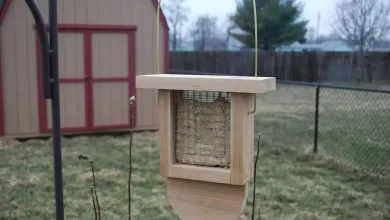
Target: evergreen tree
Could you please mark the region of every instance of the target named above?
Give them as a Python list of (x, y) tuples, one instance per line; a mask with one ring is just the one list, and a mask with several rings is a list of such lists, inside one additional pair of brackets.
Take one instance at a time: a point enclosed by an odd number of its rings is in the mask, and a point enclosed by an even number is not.
[[(302, 41), (302, 40), (306, 34), (308, 21), (304, 20), (299, 20), (303, 10), (301, 3), (298, 3), (294, 0), (256, 0), (258, 33), (258, 38), (259, 48), (266, 50), (272, 50), (276, 47), (286, 44), (290, 44), (296, 41)], [(240, 41), (250, 48), (254, 48), (255, 44), (255, 28), (254, 23), (253, 0), (241, 0), (237, 4), (236, 12), (231, 18), (232, 21), (237, 27), (246, 32), (246, 34), (233, 34), (233, 37)]]

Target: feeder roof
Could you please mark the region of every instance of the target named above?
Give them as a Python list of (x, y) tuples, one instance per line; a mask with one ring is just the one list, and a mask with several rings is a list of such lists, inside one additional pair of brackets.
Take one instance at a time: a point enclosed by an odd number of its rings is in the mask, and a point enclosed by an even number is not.
[(275, 77), (256, 77), (234, 76), (223, 76), (201, 75), (164, 74), (152, 74), (150, 75), (141, 75), (136, 77), (136, 88), (149, 89), (179, 90), (211, 91), (213, 91), (243, 93), (264, 93), (270, 91), (275, 90), (276, 82)]

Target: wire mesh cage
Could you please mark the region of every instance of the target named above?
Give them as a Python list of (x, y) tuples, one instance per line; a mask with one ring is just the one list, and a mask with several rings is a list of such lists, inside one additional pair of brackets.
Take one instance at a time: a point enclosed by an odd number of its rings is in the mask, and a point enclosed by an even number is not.
[(161, 176), (168, 178), (202, 181), (206, 182), (242, 186), (248, 183), (253, 176), (254, 136), (254, 114), (256, 110), (256, 94), (270, 91), (275, 89), (275, 79), (267, 77), (213, 76), (205, 75), (153, 74), (137, 76), (137, 88), (150, 89), (158, 89), (159, 142), (160, 146), (160, 172)]
[(221, 167), (228, 168), (230, 165), (230, 128), (231, 116), (230, 112), (231, 108), (231, 94), (226, 92), (194, 91), (174, 91), (173, 99), (174, 107), (174, 155), (176, 163), (212, 167)]

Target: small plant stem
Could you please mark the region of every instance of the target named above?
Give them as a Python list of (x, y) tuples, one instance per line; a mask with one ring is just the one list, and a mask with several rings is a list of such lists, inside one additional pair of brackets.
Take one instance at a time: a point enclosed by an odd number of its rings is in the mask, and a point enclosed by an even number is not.
[(91, 159), (90, 162), (92, 171), (93, 179), (93, 194), (95, 197), (97, 209), (99, 219), (98, 217), (98, 219), (101, 220), (101, 215), (99, 202), (97, 194), (96, 186), (96, 182), (94, 168), (93, 162)]
[(129, 150), (129, 164), (128, 183), (128, 219), (131, 220), (131, 185), (132, 167), (132, 148), (133, 130), (133, 125), (132, 127), (133, 117), (132, 111), (133, 105), (131, 101), (130, 106), (130, 131)]
[[(252, 220), (255, 220), (255, 210), (256, 194), (256, 175), (257, 165), (260, 149), (260, 140), (261, 134), (259, 134), (257, 142), (257, 152), (255, 160), (254, 169), (254, 176), (253, 189), (253, 193), (252, 210)], [(260, 214), (259, 217), (260, 219)]]
[(98, 220), (98, 217), (95, 203), (94, 190), (93, 186), (92, 188), (91, 186), (91, 194), (93, 205), (95, 217), (95, 220)]

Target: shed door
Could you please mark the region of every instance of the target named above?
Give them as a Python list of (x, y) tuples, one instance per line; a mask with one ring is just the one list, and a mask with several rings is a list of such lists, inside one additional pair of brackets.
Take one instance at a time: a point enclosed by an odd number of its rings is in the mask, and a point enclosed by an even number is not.
[(134, 57), (135, 49), (134, 34), (129, 32), (121, 33), (122, 32), (112, 33), (99, 32), (91, 34), (92, 66), (91, 74), (92, 86), (93, 115), (91, 115), (94, 129), (113, 129), (128, 128), (130, 124), (129, 117), (129, 97), (135, 92), (133, 74), (135, 74), (135, 63)]
[[(62, 131), (78, 131), (87, 129), (87, 124), (85, 116), (86, 114), (86, 81), (84, 54), (84, 37), (82, 33), (75, 33), (69, 32), (61, 33), (59, 35), (59, 66), (60, 100), (61, 122)], [(47, 110), (47, 127), (50, 131), (52, 126), (51, 113), (51, 102), (49, 99), (46, 104)]]
[[(133, 29), (124, 29), (88, 27), (78, 28), (59, 25), (59, 60), (60, 82), (60, 97), (61, 125), (62, 131), (74, 132), (100, 130), (129, 128), (130, 124), (129, 118), (129, 98), (135, 94), (135, 33)], [(40, 116), (40, 128), (41, 132), (49, 132), (51, 129), (51, 104), (50, 100), (45, 101), (42, 96), (42, 88), (39, 84)], [(39, 42), (37, 42), (38, 67), (40, 65), (39, 54)], [(134, 107), (132, 125), (135, 126), (135, 105)]]

